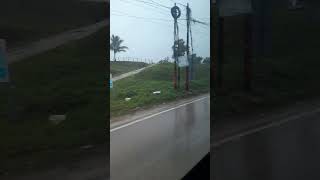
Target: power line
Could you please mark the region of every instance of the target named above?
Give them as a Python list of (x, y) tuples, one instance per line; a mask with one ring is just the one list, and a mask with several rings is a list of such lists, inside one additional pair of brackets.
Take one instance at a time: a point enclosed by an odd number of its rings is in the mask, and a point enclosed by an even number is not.
[(169, 7), (159, 3), (152, 0), (148, 0), (152, 2), (153, 2), (153, 3), (168, 9), (172, 9)]
[(186, 7), (187, 5), (181, 3), (171, 0), (170, 1), (172, 2)]
[(200, 21), (193, 18), (190, 20), (193, 21), (195, 23), (203, 24), (204, 25), (209, 26), (209, 24), (205, 22)]
[(139, 2), (146, 4), (150, 6), (151, 5), (152, 6), (156, 6), (164, 8), (171, 9), (170, 7), (157, 3), (153, 2), (153, 3), (148, 1), (140, 0), (133, 0)]
[[(162, 9), (158, 8), (160, 7), (168, 9), (171, 9), (171, 7), (158, 3), (152, 0), (148, 0), (152, 2), (148, 2), (143, 0), (133, 0), (140, 3), (143, 3), (139, 5), (146, 5), (150, 7), (155, 8), (160, 13), (167, 16), (169, 14), (167, 10)], [(119, 0), (126, 3), (129, 3), (136, 6), (141, 7), (145, 9), (149, 9), (145, 6), (143, 6), (143, 7), (136, 4), (132, 3), (132, 1), (124, 0)], [(185, 13), (181, 11), (181, 16), (186, 16), (186, 14)], [(179, 3), (178, 3), (176, 3), (184, 6), (186, 5)], [(153, 9), (152, 11), (154, 12)], [(149, 10), (151, 10), (150, 8)]]
[[(196, 18), (192, 18), (191, 21), (193, 21), (195, 23), (199, 23), (205, 25), (207, 25), (210, 24), (202, 21), (197, 20), (197, 19), (202, 19), (200, 18), (194, 19)], [(173, 2), (181, 5), (186, 7), (188, 6), (174, 1), (173, 0), (169, 0)], [(185, 15), (186, 17), (186, 14), (181, 13), (181, 15)], [(181, 19), (184, 20), (188, 20), (186, 19)]]
[[(123, 11), (112, 10), (110, 11), (115, 13), (111, 13), (112, 15), (119, 16), (124, 16), (137, 19), (151, 20), (154, 21), (154, 20), (157, 21), (169, 22), (173, 19), (156, 18), (149, 18), (138, 16), (131, 15), (127, 13), (121, 12)], [(184, 23), (180, 21), (183, 21), (187, 19), (178, 19), (182, 25), (187, 25)], [(119, 14), (114, 14), (116, 13), (121, 13)]]
[[(171, 9), (171, 8), (165, 5), (159, 3), (152, 0), (147, 1), (141, 0), (134, 0), (134, 1), (142, 3), (149, 6), (158, 9), (156, 10), (161, 10), (157, 7), (162, 7), (167, 9)], [(192, 21), (195, 23), (199, 23), (204, 25), (208, 25), (208, 23), (197, 20), (193, 18)], [(181, 3), (177, 2), (176, 2), (172, 0), (169, 0), (175, 3), (179, 4), (186, 7), (187, 6)], [(129, 3), (133, 4), (129, 1), (125, 0), (119, 0), (127, 3)], [(182, 11), (181, 14), (181, 15), (185, 15)], [(166, 14), (164, 15), (167, 15), (167, 10), (166, 12), (165, 10)], [(163, 12), (162, 14), (164, 14)]]
[(141, 19), (154, 20), (164, 21), (166, 22), (170, 21), (169, 19), (159, 18), (149, 18), (138, 16), (131, 15), (120, 11), (112, 10), (111, 11), (111, 12), (120, 13), (122, 14), (120, 15), (119, 15), (112, 13), (113, 15), (120, 16), (125, 16), (135, 18)]
[[(169, 26), (166, 27), (170, 27), (170, 26), (168, 23), (172, 20), (170, 19), (154, 18), (149, 18), (138, 16), (131, 15), (120, 11), (112, 10), (113, 11), (118, 13), (122, 13), (120, 14), (110, 13), (113, 15), (117, 16), (121, 16), (135, 19), (144, 20), (144, 22), (148, 22), (158, 24), (160, 24), (160, 20), (162, 22), (168, 22), (165, 24)], [(206, 35), (207, 37), (208, 33), (203, 32), (199, 30), (194, 30), (192, 31), (200, 34), (205, 35)], [(185, 26), (186, 26), (186, 24), (181, 22), (180, 23)], [(181, 29), (182, 27), (185, 31), (186, 30), (185, 27), (182, 26)], [(179, 19), (180, 21), (185, 19)], [(198, 26), (193, 26), (196, 27), (200, 27)], [(205, 28), (202, 26), (201, 26), (201, 27)]]
[[(143, 4), (139, 3), (139, 5), (132, 2), (133, 1), (123, 0), (119, 0), (121, 1), (128, 4), (132, 4), (133, 5), (144, 9), (151, 10), (153, 12), (157, 12), (163, 15), (166, 15), (167, 17), (168, 13), (166, 10), (158, 8), (159, 7), (155, 6), (149, 4), (148, 6), (143, 6), (146, 4)], [(150, 7), (154, 8), (155, 9), (150, 9)]]

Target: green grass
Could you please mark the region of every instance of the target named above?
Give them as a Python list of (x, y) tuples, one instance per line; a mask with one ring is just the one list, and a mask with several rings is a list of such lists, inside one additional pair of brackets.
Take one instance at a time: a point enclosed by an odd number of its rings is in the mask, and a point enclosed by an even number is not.
[(2, 0), (0, 8), (0, 38), (7, 39), (9, 47), (14, 47), (33, 40), (37, 40), (40, 38), (49, 36), (49, 35), (68, 30), (78, 27), (94, 23), (109, 17), (108, 7), (108, 3), (103, 3), (83, 2), (79, 0), (56, 0), (52, 1), (42, 0)]
[(123, 61), (119, 61), (115, 62), (113, 61), (111, 62), (110, 63), (110, 72), (113, 76), (114, 77), (119, 75), (122, 74), (135, 70), (142, 68), (146, 66), (147, 66), (147, 64), (143, 62), (137, 62)]
[[(224, 68), (224, 83), (222, 89), (216, 89), (217, 93), (217, 97), (215, 109), (215, 115), (220, 118), (228, 116), (249, 115), (258, 112), (262, 112), (285, 106), (297, 101), (306, 100), (310, 98), (319, 97), (320, 86), (318, 77), (320, 76), (318, 56), (319, 43), (320, 39), (318, 35), (320, 28), (320, 24), (309, 21), (307, 14), (309, 10), (301, 11), (287, 11), (282, 9), (273, 12), (272, 49), (271, 57), (254, 59), (253, 66), (254, 73), (253, 82), (253, 91), (249, 93), (243, 92), (243, 51), (242, 47), (243, 41), (242, 35), (243, 23), (242, 17), (232, 17), (225, 20), (226, 25), (225, 54), (226, 58)], [(233, 29), (241, 29), (237, 32)]]
[[(164, 102), (167, 102), (190, 96), (204, 93), (209, 92), (210, 86), (210, 66), (206, 65), (197, 65), (196, 70), (195, 79), (191, 82), (190, 91), (189, 95), (184, 89), (184, 76), (185, 72), (183, 69), (181, 72), (181, 86), (179, 90), (174, 90), (172, 81), (173, 69), (173, 63), (162, 63), (164, 64), (159, 64), (145, 70), (133, 76), (114, 82), (114, 87), (111, 91), (110, 103), (111, 115), (113, 117), (121, 115), (127, 114), (139, 108), (146, 108), (152, 105), (160, 104)], [(156, 91), (161, 91), (161, 95), (154, 95), (153, 92)], [(126, 96), (127, 97), (133, 98), (129, 101), (125, 101)]]
[[(89, 144), (97, 145), (106, 143), (106, 130), (108, 113), (107, 92), (105, 80), (108, 74), (105, 60), (107, 56), (105, 52), (105, 46), (108, 33), (103, 30), (94, 35), (82, 40), (73, 42), (45, 53), (27, 59), (10, 65), (11, 75), (12, 80), (16, 87), (12, 94), (15, 97), (18, 114), (18, 121), (9, 123), (7, 115), (8, 110), (7, 97), (8, 93), (5, 88), (1, 89), (0, 105), (1, 110), (0, 117), (0, 169), (7, 171), (11, 171), (22, 170), (28, 168), (21, 162), (32, 161), (35, 167), (41, 167), (48, 165), (55, 166), (52, 162), (65, 160), (74, 153), (78, 153), (79, 146)], [(48, 120), (48, 116), (53, 113), (67, 113), (67, 120), (56, 126), (52, 125)], [(72, 153), (70, 149), (75, 149)]]

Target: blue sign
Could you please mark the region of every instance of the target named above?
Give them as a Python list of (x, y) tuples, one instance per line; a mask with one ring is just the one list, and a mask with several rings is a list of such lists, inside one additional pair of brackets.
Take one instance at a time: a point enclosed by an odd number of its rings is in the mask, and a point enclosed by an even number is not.
[(0, 49), (0, 82), (7, 82), (8, 80), (8, 68), (7, 64), (3, 50)]
[(110, 88), (113, 88), (113, 83), (111, 79), (110, 80)]

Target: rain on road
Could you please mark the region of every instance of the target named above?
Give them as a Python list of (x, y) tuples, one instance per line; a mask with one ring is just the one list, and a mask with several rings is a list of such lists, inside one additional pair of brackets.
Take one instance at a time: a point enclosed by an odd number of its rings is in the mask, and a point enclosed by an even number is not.
[(111, 180), (131, 179), (148, 180), (152, 179), (155, 180), (160, 179), (173, 180), (180, 179), (200, 161), (210, 150), (210, 97), (208, 96), (189, 103), (169, 109), (143, 120), (133, 124), (125, 125), (120, 128), (115, 128), (110, 130), (110, 154)]

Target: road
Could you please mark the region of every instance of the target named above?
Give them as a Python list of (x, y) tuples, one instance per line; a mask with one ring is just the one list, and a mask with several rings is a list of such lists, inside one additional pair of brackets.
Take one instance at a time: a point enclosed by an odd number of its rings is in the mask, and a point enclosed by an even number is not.
[(117, 126), (112, 126), (110, 133), (110, 171), (112, 180), (121, 180), (125, 179), (138, 180), (164, 180), (175, 180), (180, 179), (190, 170), (209, 152), (210, 148), (210, 98), (208, 95), (195, 98), (187, 102), (180, 103), (172, 106), (153, 114), (121, 124)]
[(71, 41), (78, 40), (86, 37), (94, 33), (103, 28), (107, 28), (109, 24), (109, 20), (105, 20), (95, 24), (75, 29), (71, 30), (46, 38), (41, 39), (32, 43), (24, 45), (23, 47), (20, 47), (8, 50), (8, 60), (9, 64), (35, 55), (55, 48)]
[(291, 113), (279, 114), (279, 119), (258, 126), (230, 136), (214, 141), (211, 146), (212, 153), (211, 160), (211, 172), (213, 172), (212, 180), (237, 180), (241, 179), (252, 180), (288, 180), (296, 180), (301, 179), (316, 180), (320, 179), (319, 167), (320, 157), (320, 107), (320, 103), (308, 107), (308, 111), (297, 110)]

